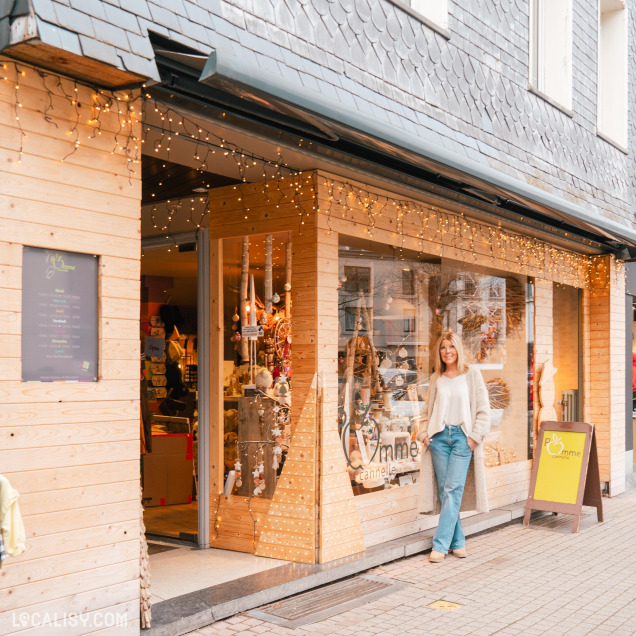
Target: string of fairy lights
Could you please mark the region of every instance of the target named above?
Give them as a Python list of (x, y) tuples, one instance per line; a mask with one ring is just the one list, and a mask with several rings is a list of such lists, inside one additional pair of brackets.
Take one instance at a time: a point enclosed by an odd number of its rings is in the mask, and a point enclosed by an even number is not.
[[(17, 151), (17, 164), (22, 165), (25, 148), (25, 141), (29, 135), (24, 127), (22, 115), (25, 106), (22, 96), (25, 87), (33, 88), (33, 79), (40, 83), (45, 95), (45, 108), (42, 114), (44, 121), (58, 129), (64, 126), (72, 148), (59, 161), (64, 162), (77, 152), (82, 144), (81, 133), (86, 132), (86, 143), (96, 139), (107, 132), (113, 136), (113, 145), (110, 150), (111, 154), (121, 153), (126, 157), (129, 183), (136, 171), (136, 165), (140, 163), (140, 144), (135, 131), (137, 123), (141, 118), (141, 97), (130, 91), (110, 91), (83, 83), (35, 68), (27, 64), (4, 60), (1, 64), (1, 81), (13, 83), (14, 102), (13, 107), (14, 117), (19, 133), (19, 141)], [(63, 99), (71, 109), (72, 117), (55, 117), (56, 106), (53, 101)], [(114, 113), (117, 129), (112, 131), (105, 131), (104, 119)], [(84, 124), (89, 127), (90, 134), (83, 130)]]
[[(24, 106), (20, 92), (29, 75), (37, 77), (46, 96), (43, 117), (50, 125), (60, 128), (62, 118), (55, 119), (55, 99), (62, 98), (73, 112), (67, 132), (72, 148), (59, 161), (66, 161), (84, 144), (105, 134), (104, 117), (114, 113), (117, 129), (109, 132), (113, 137), (112, 154), (121, 153), (126, 157), (130, 180), (136, 171), (142, 154), (158, 154), (169, 161), (172, 144), (176, 139), (185, 140), (192, 146), (192, 158), (203, 178), (212, 170), (217, 159), (231, 160), (242, 184), (235, 185), (244, 220), (249, 220), (251, 211), (244, 188), (260, 180), (267, 204), (277, 208), (292, 197), (292, 204), (298, 213), (300, 232), (309, 212), (321, 211), (326, 214), (328, 228), (332, 231), (335, 218), (360, 220), (360, 211), (367, 224), (363, 231), (370, 240), (382, 229), (389, 229), (399, 237), (398, 249), (404, 249), (407, 239), (415, 238), (420, 252), (434, 251), (437, 256), (443, 256), (446, 248), (477, 265), (479, 255), (494, 261), (514, 262), (519, 273), (533, 269), (545, 272), (553, 279), (569, 278), (570, 283), (590, 285), (593, 269), (589, 257), (554, 246), (542, 240), (480, 222), (460, 212), (451, 212), (412, 199), (392, 197), (344, 179), (330, 178), (322, 180), (322, 188), (300, 170), (288, 164), (279, 148), (273, 158), (251, 152), (228, 140), (220, 130), (204, 126), (176, 108), (153, 98), (149, 92), (135, 95), (130, 91), (108, 91), (13, 61), (4, 61), (2, 79), (13, 83), (15, 120), (19, 131), (18, 164), (22, 163), (27, 135), (20, 114)], [(154, 200), (165, 201), (167, 215), (163, 222), (158, 219), (156, 205), (150, 212), (152, 227), (171, 235), (176, 220), (196, 229), (203, 227), (210, 213), (206, 196), (185, 196), (172, 199), (162, 197), (161, 191), (150, 194)], [(89, 113), (79, 94), (81, 89), (90, 89)], [(83, 142), (80, 133), (86, 123), (92, 132)], [(141, 138), (136, 137), (135, 126), (138, 121), (143, 121)], [(147, 123), (150, 108), (157, 123)]]

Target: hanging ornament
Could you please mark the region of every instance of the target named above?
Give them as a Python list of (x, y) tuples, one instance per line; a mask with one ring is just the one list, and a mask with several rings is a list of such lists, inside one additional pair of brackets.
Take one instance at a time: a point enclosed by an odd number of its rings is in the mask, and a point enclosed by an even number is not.
[(233, 322), (238, 322), (240, 319), (237, 308), (235, 306), (235, 312), (233, 316), (232, 317)]
[(266, 325), (268, 321), (268, 317), (266, 312), (264, 311), (263, 311), (260, 316), (259, 321), (261, 325)]
[(390, 305), (393, 301), (392, 295), (391, 297), (390, 294), (387, 298), (387, 304)]
[(403, 358), (407, 357), (408, 353), (406, 348), (405, 347), (401, 347), (398, 352), (398, 356), (402, 358)]
[(285, 283), (284, 285), (284, 289), (287, 293), (288, 292), (291, 290), (291, 284), (289, 283)]
[(241, 340), (241, 334), (238, 330), (233, 334), (232, 339), (237, 342)]
[(272, 303), (277, 303), (280, 301), (280, 297), (278, 293), (274, 292), (271, 299)]
[(256, 480), (259, 480), (260, 475), (261, 471), (258, 466), (256, 467), (255, 467), (252, 473), (253, 474), (253, 478), (255, 479), (255, 483), (260, 483)]
[(397, 386), (401, 386), (404, 384), (404, 380), (402, 376), (403, 375), (398, 375), (395, 380), (396, 387)]
[(387, 302), (384, 306), (384, 310), (387, 311), (390, 309), (390, 306)]
[(242, 486), (241, 471), (242, 466), (241, 465), (240, 461), (237, 460), (234, 465), (235, 473), (235, 484), (238, 489)]

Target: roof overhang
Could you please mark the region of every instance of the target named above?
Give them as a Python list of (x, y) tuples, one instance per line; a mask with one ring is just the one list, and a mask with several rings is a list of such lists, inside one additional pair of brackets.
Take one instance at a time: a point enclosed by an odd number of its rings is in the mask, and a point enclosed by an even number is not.
[(229, 51), (217, 49), (209, 55), (199, 79), (201, 83), (236, 98), (246, 111), (257, 109), (259, 117), (269, 116), (272, 121), (281, 121), (324, 144), (350, 152), (360, 152), (369, 161), (397, 163), (413, 173), (425, 175), (442, 186), (487, 202), (501, 210), (502, 219), (515, 212), (522, 218), (548, 224), (560, 230), (572, 240), (579, 239), (589, 254), (592, 243), (597, 244), (596, 251), (613, 253), (626, 260), (636, 257), (636, 231), (531, 184), (440, 146), (354, 108), (346, 108), (317, 91), (264, 69), (251, 61), (249, 56), (236, 56)]

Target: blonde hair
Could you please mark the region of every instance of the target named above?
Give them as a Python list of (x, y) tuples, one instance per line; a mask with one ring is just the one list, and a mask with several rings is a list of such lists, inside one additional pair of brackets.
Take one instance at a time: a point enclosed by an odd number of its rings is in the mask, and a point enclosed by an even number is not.
[(434, 359), (435, 372), (440, 375), (446, 371), (446, 366), (441, 357), (440, 351), (442, 343), (445, 340), (450, 341), (455, 348), (457, 353), (457, 367), (460, 374), (466, 373), (469, 369), (469, 365), (466, 361), (464, 354), (462, 341), (459, 335), (448, 329), (447, 331), (443, 332), (438, 340), (435, 348)]

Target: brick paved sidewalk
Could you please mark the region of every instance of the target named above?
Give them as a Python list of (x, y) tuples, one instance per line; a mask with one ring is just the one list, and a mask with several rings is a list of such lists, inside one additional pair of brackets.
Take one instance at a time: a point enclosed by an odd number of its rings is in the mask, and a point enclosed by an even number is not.
[[(595, 635), (636, 635), (636, 490), (613, 499), (604, 499), (605, 523), (597, 524), (594, 510), (582, 523), (580, 532), (573, 535), (569, 524), (556, 529), (542, 526), (553, 517), (533, 523), (529, 528), (516, 524), (468, 540), (469, 558), (461, 560), (450, 556), (441, 564), (430, 564), (424, 554), (375, 568), (369, 574), (408, 582), (410, 586), (382, 598), (317, 623), (292, 630), (240, 614), (191, 633), (196, 635), (267, 634), (351, 635), (355, 634), (446, 635), (485, 635), (492, 634), (533, 636), (542, 634)], [(453, 612), (428, 607), (436, 600), (450, 601), (462, 605)]]

